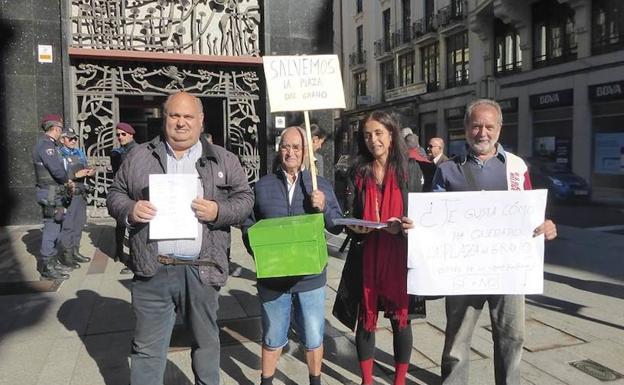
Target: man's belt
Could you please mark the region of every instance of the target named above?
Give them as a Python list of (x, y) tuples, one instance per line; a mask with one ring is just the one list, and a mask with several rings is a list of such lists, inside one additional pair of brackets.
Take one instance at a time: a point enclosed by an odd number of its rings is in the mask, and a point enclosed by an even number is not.
[(165, 255), (158, 255), (157, 258), (158, 262), (165, 265), (181, 265), (204, 266), (209, 266), (217, 268), (219, 271), (223, 272), (223, 270), (220, 266), (215, 263), (211, 261), (195, 259), (181, 259)]

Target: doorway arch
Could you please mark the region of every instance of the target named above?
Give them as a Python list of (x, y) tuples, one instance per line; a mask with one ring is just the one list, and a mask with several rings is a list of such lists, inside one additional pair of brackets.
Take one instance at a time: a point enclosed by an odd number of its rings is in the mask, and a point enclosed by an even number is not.
[[(238, 156), (250, 183), (255, 182), (263, 172), (261, 158), (264, 146), (263, 114), (259, 72), (257, 67), (241, 68), (192, 65), (136, 62), (76, 61), (71, 65), (72, 121), (80, 139), (80, 145), (84, 150), (91, 165), (96, 167), (97, 172), (90, 182), (92, 190), (88, 198), (90, 218), (107, 216), (105, 197), (113, 178), (110, 163), (110, 153), (115, 145), (114, 128), (121, 117), (120, 99), (130, 96), (155, 99), (161, 99), (175, 92), (186, 91), (202, 99), (222, 100), (222, 135), (224, 147)], [(153, 110), (151, 118), (159, 119), (159, 110), (151, 103), (145, 103), (152, 106), (145, 111)], [(205, 115), (205, 127), (210, 127), (210, 116)]]

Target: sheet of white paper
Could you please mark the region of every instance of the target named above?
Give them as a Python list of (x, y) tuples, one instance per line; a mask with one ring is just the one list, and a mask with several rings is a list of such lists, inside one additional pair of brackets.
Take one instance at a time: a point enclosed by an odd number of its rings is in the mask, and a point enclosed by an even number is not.
[(535, 294), (543, 292), (544, 236), (533, 237), (533, 230), (544, 221), (547, 190), (527, 191), (498, 191), (419, 193), (409, 194), (409, 208), (408, 215), (414, 222), (414, 228), (408, 231), (408, 290), (409, 294), (428, 295), (495, 294)]
[(353, 218), (339, 218), (333, 220), (334, 224), (339, 225), (353, 225), (367, 227), (377, 229), (385, 228), (388, 227), (387, 223), (383, 223), (364, 220)]
[(198, 220), (192, 210), (191, 207), (192, 200), (197, 197), (198, 177), (193, 174), (151, 174), (149, 177), (149, 190), (150, 202), (156, 206), (157, 212), (155, 218), (150, 221), (149, 233), (150, 239), (192, 239), (198, 237)]

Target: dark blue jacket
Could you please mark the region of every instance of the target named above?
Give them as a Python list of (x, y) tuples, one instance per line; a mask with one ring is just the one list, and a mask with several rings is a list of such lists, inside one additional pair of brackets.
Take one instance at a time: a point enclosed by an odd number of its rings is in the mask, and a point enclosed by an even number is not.
[(37, 182), (37, 187), (45, 189), (52, 185), (57, 186), (62, 185), (68, 181), (68, 176), (64, 166), (62, 158), (57, 141), (49, 135), (43, 134), (38, 140), (32, 152), (32, 159), (34, 164)]
[[(312, 184), (310, 172), (306, 169), (300, 173), (297, 179), (291, 205), (289, 203), (286, 177), (283, 171), (279, 170), (274, 174), (269, 174), (261, 178), (255, 185), (255, 200), (254, 209), (251, 215), (243, 224), (242, 229), (247, 250), (251, 253), (246, 234), (248, 229), (259, 220), (264, 219), (299, 215), (316, 212), (311, 205), (309, 196), (312, 191)], [(284, 292), (289, 291), (294, 292), (309, 291), (324, 286), (326, 282), (326, 274), (324, 270), (321, 274), (295, 277), (272, 278), (258, 279), (258, 286), (278, 292)], [(342, 213), (331, 184), (322, 177), (317, 177), (318, 189), (325, 194), (325, 208), (323, 213), (325, 220), (325, 228), (329, 231), (336, 234), (342, 230), (342, 226), (334, 226), (333, 219), (342, 217)]]

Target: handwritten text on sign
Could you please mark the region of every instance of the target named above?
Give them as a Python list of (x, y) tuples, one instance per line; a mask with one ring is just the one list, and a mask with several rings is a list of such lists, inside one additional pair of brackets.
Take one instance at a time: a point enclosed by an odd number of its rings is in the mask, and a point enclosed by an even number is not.
[(543, 292), (543, 265), (544, 243), (543, 236), (533, 238), (533, 230), (543, 223), (546, 203), (546, 190), (526, 191), (498, 191), (419, 193), (409, 195), (409, 216), (414, 222), (415, 228), (408, 232), (408, 290), (409, 294), (430, 295), (487, 294), (534, 294)]
[(313, 55), (309, 56), (264, 56), (263, 63), (269, 97), (271, 112), (288, 111), (300, 111), (326, 109), (345, 108), (344, 94), (339, 61), (336, 55)]

